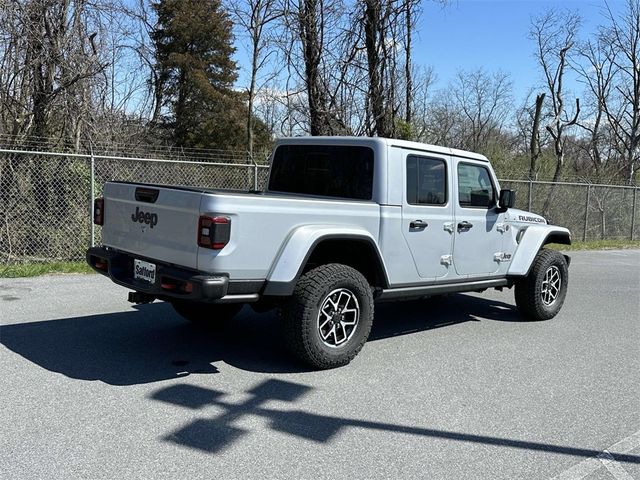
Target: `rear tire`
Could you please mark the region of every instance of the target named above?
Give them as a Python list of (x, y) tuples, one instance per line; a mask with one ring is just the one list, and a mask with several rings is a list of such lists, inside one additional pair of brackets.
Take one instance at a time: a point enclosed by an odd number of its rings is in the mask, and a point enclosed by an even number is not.
[(328, 264), (313, 269), (303, 275), (299, 280), (292, 295), (283, 307), (282, 316), (287, 344), (291, 352), (302, 361), (318, 369), (327, 369), (346, 365), (358, 354), (367, 340), (372, 326), (374, 307), (372, 291), (367, 281), (361, 273), (350, 267), (340, 264)]
[(177, 300), (173, 300), (171, 303), (174, 309), (180, 316), (194, 324), (201, 326), (220, 326), (225, 324), (233, 318), (242, 309), (243, 304), (239, 303), (223, 304), (211, 304), (200, 302)]
[(517, 307), (526, 320), (534, 321), (547, 320), (555, 317), (560, 310), (566, 297), (568, 282), (568, 269), (566, 260), (561, 253), (553, 250), (541, 249), (536, 256), (528, 275), (515, 283), (515, 298)]

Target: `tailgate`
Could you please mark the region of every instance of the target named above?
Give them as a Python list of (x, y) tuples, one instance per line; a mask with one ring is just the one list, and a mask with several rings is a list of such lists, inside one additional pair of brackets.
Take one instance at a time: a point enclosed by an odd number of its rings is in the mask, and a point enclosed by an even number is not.
[(176, 187), (108, 182), (104, 188), (104, 224), (102, 230), (102, 244), (123, 251), (177, 265), (197, 269), (197, 232), (202, 192)]

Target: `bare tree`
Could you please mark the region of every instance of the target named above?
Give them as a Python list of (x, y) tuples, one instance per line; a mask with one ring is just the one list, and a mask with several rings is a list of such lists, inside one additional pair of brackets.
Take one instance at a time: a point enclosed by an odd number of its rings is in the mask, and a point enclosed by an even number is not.
[(617, 16), (607, 6), (607, 16), (610, 24), (603, 30), (601, 40), (610, 46), (615, 55), (611, 58), (616, 69), (614, 79), (616, 93), (619, 100), (607, 102), (605, 109), (608, 121), (615, 137), (614, 145), (623, 160), (623, 169), (627, 182), (633, 182), (637, 168), (640, 163), (640, 0), (627, 0), (625, 11)]
[(545, 128), (541, 128), (545, 114), (544, 104), (544, 100), (546, 96), (546, 92), (538, 93), (535, 89), (531, 89), (527, 95), (520, 108), (515, 112), (514, 135), (515, 148), (514, 153), (517, 155), (528, 158), (528, 168), (526, 174), (528, 179), (537, 180), (540, 170), (540, 160), (549, 143), (550, 137)]
[[(307, 124), (303, 131), (317, 135), (353, 134), (361, 132), (364, 121), (363, 82), (362, 54), (359, 46), (362, 39), (361, 33), (346, 3), (342, 0), (282, 0), (284, 13), (281, 19), (282, 38), (278, 43), (287, 72), (282, 81), (286, 86), (288, 104), (292, 109), (288, 122), (293, 121), (298, 127)], [(306, 107), (300, 111), (300, 91), (306, 100)]]
[(455, 105), (455, 100), (449, 89), (443, 89), (436, 92), (430, 103), (425, 122), (425, 136), (420, 138), (433, 144), (450, 146), (456, 148), (464, 148), (457, 130), (461, 124), (461, 117)]
[(147, 113), (147, 78), (145, 68), (139, 68), (138, 43), (146, 37), (134, 13), (134, 9), (118, 0), (71, 1), (49, 0), (4, 0), (2, 7), (3, 13), (0, 17), (0, 129), (20, 142), (28, 136), (33, 142), (46, 138), (48, 143), (70, 142), (77, 150), (89, 134), (99, 138), (122, 138), (123, 126), (138, 114), (138, 120)]
[(1, 123), (0, 130), (5, 134), (10, 134), (14, 139), (23, 134), (27, 129), (30, 119), (29, 96), (29, 80), (25, 70), (26, 54), (26, 43), (24, 21), (24, 6), (9, 0), (4, 0), (0, 6), (2, 10), (0, 17), (0, 116)]
[(609, 159), (611, 147), (610, 136), (611, 129), (608, 123), (606, 113), (611, 102), (613, 82), (617, 69), (614, 62), (615, 50), (610, 43), (604, 41), (601, 35), (598, 39), (584, 42), (578, 50), (579, 57), (573, 68), (578, 74), (578, 80), (583, 83), (585, 87), (586, 105), (589, 110), (584, 120), (577, 123), (587, 134), (588, 138), (585, 149), (598, 178)]
[[(405, 111), (405, 119), (411, 119), (411, 103), (413, 84), (411, 65), (411, 34), (414, 28), (414, 17), (417, 11), (417, 3), (406, 0), (364, 0), (361, 24), (364, 31), (364, 48), (366, 52), (368, 80), (367, 105), (370, 116), (370, 124), (369, 133), (386, 137), (394, 137), (396, 132), (396, 123), (402, 107)], [(398, 91), (403, 82), (405, 92), (403, 101), (398, 99)], [(400, 62), (404, 62), (404, 73), (399, 72)], [(404, 58), (400, 60), (402, 53)]]
[(247, 91), (248, 95), (247, 130), (247, 147), (249, 154), (253, 156), (254, 140), (254, 103), (260, 86), (257, 85), (259, 72), (273, 55), (274, 51), (268, 49), (271, 43), (269, 29), (282, 14), (282, 10), (278, 10), (276, 0), (244, 0), (232, 3), (232, 10), (236, 21), (249, 36), (250, 64), (250, 79)]
[(327, 95), (326, 86), (322, 80), (320, 69), (324, 46), (324, 0), (301, 0), (298, 13), (299, 33), (302, 46), (310, 123), (310, 135), (322, 135), (329, 134), (329, 123), (326, 117), (327, 111)]
[(413, 119), (412, 111), (413, 97), (413, 82), (412, 59), (412, 35), (415, 27), (418, 10), (420, 3), (415, 0), (403, 0), (403, 8), (405, 19), (405, 32), (403, 45), (405, 56), (404, 72), (405, 76), (405, 122), (410, 125)]
[[(344, 84), (342, 79), (345, 72), (343, 65), (349, 54), (342, 49), (345, 35), (350, 32), (348, 20), (342, 0), (283, 0), (282, 31), (284, 40), (278, 41), (287, 70), (287, 93), (288, 106), (293, 108), (289, 122), (297, 118), (294, 123), (300, 124), (302, 119), (309, 125), (304, 129), (313, 135), (335, 135), (349, 130), (339, 103), (339, 94)], [(303, 89), (307, 107), (300, 111), (299, 93)]]
[(390, 137), (393, 120), (390, 116), (383, 83), (388, 59), (383, 56), (384, 44), (387, 40), (385, 33), (387, 20), (384, 16), (383, 0), (364, 0), (364, 19), (365, 45), (367, 56), (368, 75), (369, 81), (368, 102), (372, 117), (373, 133), (383, 137)]
[(455, 81), (450, 88), (453, 94), (456, 108), (460, 114), (460, 119), (464, 128), (461, 133), (463, 140), (463, 148), (475, 151), (481, 150), (486, 146), (491, 134), (501, 130), (510, 112), (511, 102), (511, 90), (512, 86), (508, 73), (498, 72), (490, 75), (480, 69), (472, 72), (459, 71)]
[(411, 58), (412, 38), (420, 8), (419, 0), (368, 0), (361, 2), (347, 2), (343, 0), (281, 0), (283, 14), (279, 23), (279, 46), (287, 73), (280, 76), (281, 84), (286, 84), (287, 95), (279, 96), (295, 109), (299, 107), (299, 102), (290, 101), (297, 98), (303, 84), (307, 105), (304, 111), (291, 111), (287, 122), (307, 116), (308, 130), (313, 134), (360, 134), (393, 137), (398, 131), (404, 137), (413, 136), (408, 125), (413, 121), (415, 105), (423, 99), (415, 99), (415, 92), (423, 88), (414, 81), (416, 73)]
[(412, 139), (420, 141), (427, 141), (429, 137), (428, 133), (429, 129), (429, 114), (431, 110), (431, 91), (436, 79), (435, 73), (430, 66), (425, 68), (413, 69), (411, 76), (413, 80), (413, 85), (411, 88), (411, 119)]
[(87, 31), (86, 10), (85, 2), (59, 2), (55, 0), (34, 0), (26, 4), (25, 9), (26, 50), (25, 63), (31, 77), (31, 119), (29, 133), (36, 138), (48, 137), (52, 133), (50, 119), (56, 98), (68, 92), (80, 82), (97, 75), (107, 66), (98, 61), (98, 53), (95, 42), (95, 33)]
[(560, 180), (564, 165), (566, 140), (565, 135), (566, 130), (577, 122), (580, 109), (579, 99), (576, 99), (575, 110), (570, 114), (565, 104), (564, 80), (568, 63), (568, 54), (575, 45), (576, 38), (581, 22), (579, 15), (568, 11), (561, 12), (550, 10), (532, 21), (530, 35), (536, 46), (535, 57), (545, 79), (547, 91), (550, 101), (550, 113), (551, 119), (545, 128), (552, 137), (556, 162), (553, 178), (554, 183), (543, 207), (543, 214), (548, 215), (550, 205), (554, 198), (557, 187), (556, 183)]
[[(157, 68), (155, 57), (155, 47), (151, 39), (157, 20), (148, 0), (138, 0), (133, 5), (124, 7), (124, 16), (129, 18), (130, 22), (125, 28), (126, 35), (123, 36), (129, 41), (122, 41), (122, 34), (115, 45), (126, 52), (121, 58), (130, 58), (126, 53), (134, 52), (139, 62), (137, 72), (142, 78), (146, 78), (146, 92), (140, 92), (138, 87), (133, 95), (118, 95), (125, 97), (142, 99), (141, 103), (136, 110), (141, 119), (147, 115), (146, 107), (150, 108), (149, 121), (151, 126), (159, 125), (162, 114), (164, 85), (167, 79), (167, 72)], [(114, 62), (112, 71), (116, 69), (118, 64)], [(127, 67), (118, 70), (127, 71)], [(134, 90), (129, 88), (129, 92)]]

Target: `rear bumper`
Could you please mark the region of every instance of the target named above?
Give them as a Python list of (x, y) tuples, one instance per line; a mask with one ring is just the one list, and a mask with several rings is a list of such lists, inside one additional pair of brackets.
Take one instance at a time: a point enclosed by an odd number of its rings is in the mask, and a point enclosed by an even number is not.
[[(221, 274), (213, 275), (168, 265), (153, 259), (148, 259), (123, 252), (101, 247), (89, 247), (86, 256), (87, 263), (97, 272), (108, 277), (115, 283), (141, 293), (154, 297), (167, 300), (176, 299), (215, 303), (245, 303), (258, 301), (264, 281), (231, 281), (227, 275)], [(156, 264), (155, 282), (150, 282), (134, 278), (133, 271), (134, 257)]]

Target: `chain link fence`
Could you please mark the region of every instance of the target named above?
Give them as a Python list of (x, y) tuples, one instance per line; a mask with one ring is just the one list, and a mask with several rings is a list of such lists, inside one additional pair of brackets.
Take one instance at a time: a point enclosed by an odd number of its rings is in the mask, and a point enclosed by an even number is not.
[[(134, 157), (102, 151), (84, 154), (32, 150), (0, 149), (0, 264), (83, 260), (88, 245), (99, 242), (99, 231), (94, 229), (91, 219), (92, 199), (101, 195), (103, 184), (109, 180), (251, 190), (262, 190), (267, 183), (268, 165), (266, 155), (256, 161), (245, 153), (231, 152), (169, 150), (153, 151), (155, 158)], [(549, 214), (552, 223), (569, 227), (575, 239), (640, 239), (639, 187), (564, 183), (558, 185)], [(521, 180), (501, 180), (501, 187), (518, 190), (517, 208), (540, 213), (545, 200), (550, 194), (552, 183)]]
[(630, 186), (575, 183), (559, 183), (553, 192), (553, 182), (522, 180), (500, 180), (501, 187), (516, 190), (516, 208), (542, 214), (545, 201), (553, 194), (548, 215), (548, 221), (554, 224), (564, 226), (571, 230), (574, 240), (628, 239), (633, 240), (640, 238), (640, 209), (638, 204), (640, 195), (638, 186)]
[(100, 241), (98, 229), (94, 229), (91, 217), (93, 198), (101, 196), (104, 183), (110, 180), (248, 190), (261, 189), (266, 181), (268, 168), (266, 158), (257, 163), (246, 154), (241, 155), (230, 152), (210, 153), (208, 157), (186, 156), (182, 150), (178, 160), (169, 156), (154, 159), (101, 154), (88, 154), (0, 149), (0, 264), (10, 264), (32, 262), (73, 261), (83, 260), (87, 246)]

